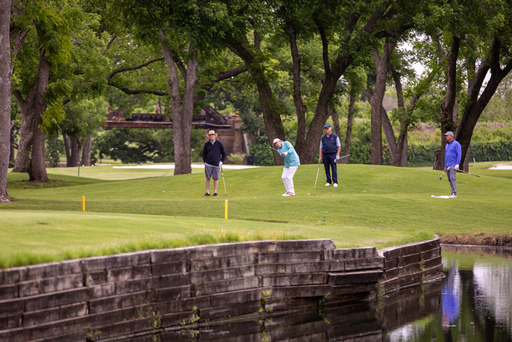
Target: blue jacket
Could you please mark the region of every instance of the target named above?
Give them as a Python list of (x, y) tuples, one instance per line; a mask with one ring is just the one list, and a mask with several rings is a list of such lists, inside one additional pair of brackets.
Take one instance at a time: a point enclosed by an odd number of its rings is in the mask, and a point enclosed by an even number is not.
[(447, 167), (453, 167), (458, 164), (460, 164), (461, 158), (461, 147), (460, 143), (453, 139), (451, 143), (447, 143), (445, 147), (445, 161), (444, 166)]
[(287, 141), (282, 141), (282, 146), (278, 149), (276, 150), (280, 153), (287, 152), (287, 155), (283, 156), (285, 165), (285, 167), (295, 166), (299, 166), (300, 164), (300, 159), (293, 146)]
[(336, 134), (332, 133), (328, 136), (326, 135), (322, 136), (320, 144), (320, 148), (321, 148), (323, 153), (337, 153), (337, 149), (340, 145), (341, 146), (339, 138)]

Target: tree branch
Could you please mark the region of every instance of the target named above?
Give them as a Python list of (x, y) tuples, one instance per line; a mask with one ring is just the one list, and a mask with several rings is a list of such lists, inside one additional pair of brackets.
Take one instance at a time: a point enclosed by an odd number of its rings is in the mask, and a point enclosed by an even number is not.
[(118, 35), (114, 34), (111, 39), (103, 50), (102, 53), (103, 56), (109, 48), (110, 48), (113, 43), (117, 38), (117, 36)]
[(110, 73), (107, 77), (107, 81), (111, 82), (110, 81), (116, 74), (128, 71), (132, 71), (135, 70), (140, 69), (149, 65), (153, 63), (164, 59), (164, 57), (160, 57), (149, 61), (136, 66), (128, 67), (123, 67), (115, 70)]
[(120, 90), (129, 95), (146, 94), (151, 94), (159, 96), (168, 96), (170, 92), (165, 92), (146, 89), (130, 89), (119, 85), (114, 83), (110, 81), (109, 80), (108, 85), (116, 88)]
[(322, 24), (322, 23), (319, 18), (319, 14), (320, 13), (316, 12), (313, 15), (313, 20), (317, 27), (322, 41), (322, 54), (325, 73), (327, 76), (331, 74), (329, 59), (329, 54), (328, 41), (326, 36), (325, 29)]

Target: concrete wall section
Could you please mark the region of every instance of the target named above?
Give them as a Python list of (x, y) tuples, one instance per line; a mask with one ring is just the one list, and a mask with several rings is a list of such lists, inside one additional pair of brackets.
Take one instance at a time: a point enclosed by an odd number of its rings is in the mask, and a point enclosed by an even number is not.
[(439, 239), (413, 244), (388, 248), (379, 251), (372, 247), (348, 249), (337, 249), (331, 239), (318, 240), (262, 241), (202, 246), (165, 250), (155, 250), (111, 256), (89, 258), (42, 265), (0, 270), (0, 341), (93, 341), (137, 334), (176, 330), (191, 325), (211, 324), (240, 317), (256, 317), (278, 312), (292, 312), (321, 305), (326, 307), (342, 303), (355, 303), (405, 288), (439, 280), (443, 278)]

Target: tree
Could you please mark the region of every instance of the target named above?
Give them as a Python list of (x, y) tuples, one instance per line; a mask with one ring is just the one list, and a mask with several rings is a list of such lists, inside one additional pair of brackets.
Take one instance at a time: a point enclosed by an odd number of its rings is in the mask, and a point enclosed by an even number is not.
[(67, 162), (67, 167), (75, 167), (79, 165), (90, 166), (91, 162), (91, 158), (92, 136), (94, 132), (98, 130), (102, 123), (104, 123), (106, 115), (108, 111), (108, 104), (101, 96), (93, 100), (86, 100), (71, 102), (64, 107), (67, 116), (61, 124), (61, 130), (65, 147)]
[(217, 2), (199, 3), (192, 0), (184, 1), (168, 0), (159, 2), (153, 1), (116, 1), (109, 4), (110, 8), (116, 10), (121, 9), (124, 14), (123, 23), (134, 32), (138, 42), (152, 46), (163, 58), (167, 67), (167, 82), (169, 89), (173, 127), (175, 159), (175, 175), (191, 173), (191, 147), (190, 142), (197, 87), (203, 61), (215, 57), (214, 53), (220, 50), (216, 36), (223, 35), (224, 25), (227, 15), (224, 7)]
[[(455, 132), (456, 138), (461, 144), (462, 150), (462, 167), (467, 170), (468, 164), (468, 154), (472, 136), (475, 127), (483, 111), (491, 99), (499, 85), (512, 69), (512, 35), (511, 24), (512, 4), (508, 1), (502, 0), (490, 2), (484, 5), (478, 0), (461, 3), (455, 2), (449, 7), (439, 8), (440, 17), (435, 16), (435, 25), (439, 30), (441, 37), (438, 42), (440, 59), (445, 71), (445, 84), (446, 92), (445, 99), (440, 108), (441, 133), (451, 130)], [(442, 150), (433, 167), (441, 168), (444, 163)], [(438, 33), (431, 34), (433, 41), (437, 39)], [(465, 86), (467, 93), (461, 92)], [(458, 117), (458, 112), (462, 112), (462, 117)], [(445, 144), (441, 136), (442, 146)], [(459, 105), (463, 110), (458, 110)]]
[(7, 177), (9, 165), (11, 129), (11, 66), (10, 31), (11, 9), (11, 0), (0, 0), (0, 203), (9, 203), (10, 201), (7, 191)]
[[(353, 66), (346, 70), (345, 77), (349, 84), (348, 90), (349, 102), (347, 114), (347, 125), (344, 142), (344, 151), (343, 155), (346, 155), (350, 154), (350, 149), (352, 132), (354, 115), (355, 109), (355, 103), (357, 98), (361, 93), (366, 82), (366, 74), (363, 68), (359, 67)], [(345, 158), (341, 160), (341, 163), (348, 164), (349, 158)]]
[(71, 37), (73, 29), (80, 19), (81, 12), (79, 7), (71, 1), (67, 2), (65, 6), (51, 2), (40, 2), (34, 1), (25, 5), (17, 4), (24, 7), (25, 16), (33, 16), (30, 22), (26, 17), (12, 24), (20, 24), (20, 31), (30, 27), (16, 60), (17, 67), (13, 76), (16, 80), (13, 91), (21, 109), (22, 121), (18, 154), (13, 172), (28, 172), (30, 181), (48, 181), (45, 160), (45, 131), (63, 117), (62, 106), (62, 98), (69, 90), (68, 85), (60, 79), (54, 80), (49, 77), (57, 71), (59, 66), (67, 61), (73, 44)]

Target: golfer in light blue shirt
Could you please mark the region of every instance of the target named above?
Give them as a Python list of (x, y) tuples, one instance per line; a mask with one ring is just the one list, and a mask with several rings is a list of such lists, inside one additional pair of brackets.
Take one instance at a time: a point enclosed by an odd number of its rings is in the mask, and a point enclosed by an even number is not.
[(282, 142), (279, 138), (273, 139), (273, 143), (277, 149), (277, 152), (283, 157), (285, 166), (283, 169), (282, 177), (281, 178), (287, 192), (281, 196), (295, 196), (294, 186), (293, 179), (295, 173), (300, 165), (300, 159), (294, 148), (290, 142), (286, 141)]

